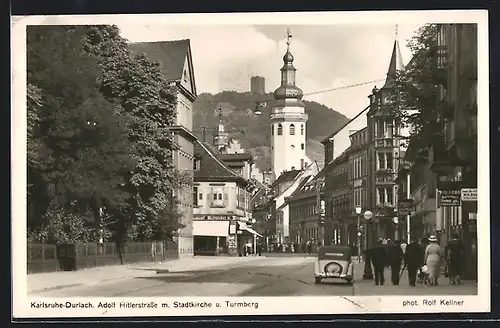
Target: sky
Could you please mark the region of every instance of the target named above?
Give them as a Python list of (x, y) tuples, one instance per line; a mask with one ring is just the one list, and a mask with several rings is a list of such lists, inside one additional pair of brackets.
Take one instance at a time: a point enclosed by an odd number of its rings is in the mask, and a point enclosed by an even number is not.
[[(351, 118), (368, 105), (368, 96), (375, 85), (381, 87), (386, 76), (394, 41), (399, 41), (404, 64), (410, 60), (411, 52), (406, 45), (408, 40), (422, 24), (401, 24), (379, 24), (365, 25), (347, 24), (327, 25), (170, 25), (148, 24), (118, 24), (123, 37), (132, 42), (190, 39), (198, 94), (204, 92), (216, 93), (226, 90), (249, 91), (251, 76), (258, 75), (265, 77), (267, 92), (273, 92), (280, 84), (280, 69), (283, 64), (283, 56), (286, 50), (286, 28), (290, 29), (292, 35), (290, 49), (295, 58), (294, 64), (297, 69), (296, 83), (305, 93), (304, 99), (316, 101), (329, 107)], [(366, 115), (361, 115), (336, 137), (335, 157), (349, 146), (348, 130), (363, 128), (366, 124)], [(377, 81), (356, 87), (325, 92), (322, 91), (372, 81)], [(321, 92), (312, 96), (307, 93)]]

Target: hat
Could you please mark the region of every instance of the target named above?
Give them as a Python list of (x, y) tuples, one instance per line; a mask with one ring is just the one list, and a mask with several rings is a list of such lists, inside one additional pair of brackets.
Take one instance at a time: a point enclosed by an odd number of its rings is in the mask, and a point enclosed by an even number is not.
[(437, 240), (436, 236), (432, 235), (428, 237), (428, 240), (431, 242), (437, 242)]

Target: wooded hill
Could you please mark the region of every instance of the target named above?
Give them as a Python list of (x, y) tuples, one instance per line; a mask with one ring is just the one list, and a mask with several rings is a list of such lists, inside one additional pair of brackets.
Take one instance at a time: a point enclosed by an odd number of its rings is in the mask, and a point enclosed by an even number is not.
[[(246, 92), (225, 91), (214, 95), (207, 93), (199, 94), (194, 106), (193, 131), (202, 140), (205, 126), (205, 137), (207, 141), (212, 142), (214, 133), (217, 129), (219, 118), (216, 110), (220, 105), (224, 110), (224, 122), (226, 131), (231, 132), (231, 136), (237, 138), (246, 149), (250, 149), (251, 153), (256, 157), (257, 167), (262, 171), (271, 169), (270, 142), (270, 129), (269, 118), (273, 101), (273, 93), (268, 93), (263, 95)], [(313, 101), (304, 101), (309, 118), (307, 124), (306, 134), (307, 140), (307, 155), (312, 159), (323, 165), (324, 150), (321, 142), (324, 138), (341, 127), (348, 121), (347, 117), (328, 107)], [(262, 115), (257, 116), (253, 112), (255, 104), (260, 101), (266, 102), (266, 106), (262, 108)]]

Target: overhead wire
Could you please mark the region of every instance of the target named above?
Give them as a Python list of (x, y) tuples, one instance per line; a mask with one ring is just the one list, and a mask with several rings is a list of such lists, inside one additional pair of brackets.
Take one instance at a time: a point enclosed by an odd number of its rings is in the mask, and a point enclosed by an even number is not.
[[(321, 90), (304, 94), (304, 96), (315, 95), (340, 90), (357, 87), (378, 82), (386, 80), (385, 79), (380, 79), (363, 82), (337, 87)], [(170, 58), (172, 63), (178, 67), (181, 71), (185, 68), (179, 66), (177, 62), (173, 59), (169, 52), (165, 49), (163, 43), (159, 42), (158, 44), (163, 52)], [(367, 110), (365, 108), (358, 113), (357, 113), (353, 119), (351, 119), (339, 129), (335, 132), (337, 133)], [(214, 107), (214, 109), (218, 109), (220, 103), (215, 103), (207, 98), (203, 99)], [(242, 134), (246, 140), (246, 141), (250, 143), (250, 141), (244, 131), (237, 129), (232, 132), (238, 132)], [(267, 102), (268, 100), (264, 99), (259, 101), (248, 101), (248, 103), (252, 103), (256, 105)], [(152, 32), (151, 27), (146, 23), (147, 30), (148, 29)], [(329, 122), (321, 122), (318, 124), (332, 124)], [(224, 115), (221, 115), (225, 120), (231, 123)], [(207, 127), (202, 127), (205, 128), (201, 131), (205, 132), (208, 130)], [(236, 103), (246, 103), (246, 101), (239, 101)], [(265, 162), (272, 167), (272, 164), (267, 161)], [(269, 101), (273, 101), (275, 99), (269, 99)], [(229, 103), (233, 104), (232, 102)]]

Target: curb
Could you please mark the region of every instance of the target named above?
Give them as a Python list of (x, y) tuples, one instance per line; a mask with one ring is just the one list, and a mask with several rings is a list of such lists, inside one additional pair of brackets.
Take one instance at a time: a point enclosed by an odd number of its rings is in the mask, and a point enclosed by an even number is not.
[[(210, 269), (215, 267), (222, 268), (222, 269), (229, 266), (238, 266), (250, 263), (260, 259), (268, 258), (264, 256), (260, 256), (262, 257), (252, 258), (251, 260), (240, 262), (242, 263), (227, 263), (220, 265), (217, 264), (213, 265), (205, 266), (200, 268), (196, 268), (193, 270), (199, 270)], [(166, 268), (164, 269), (157, 269), (156, 272), (157, 274), (172, 273), (177, 273), (184, 272), (189, 270), (189, 268), (175, 269), (170, 269)]]

